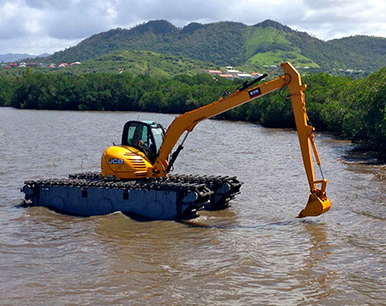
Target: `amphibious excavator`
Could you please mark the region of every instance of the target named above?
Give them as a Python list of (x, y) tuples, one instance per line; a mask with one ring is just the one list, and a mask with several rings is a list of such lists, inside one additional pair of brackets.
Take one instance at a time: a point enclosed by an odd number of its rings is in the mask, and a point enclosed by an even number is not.
[[(111, 146), (104, 151), (101, 160), (101, 172), (72, 174), (66, 179), (44, 179), (33, 181), (26, 181), (22, 190), (25, 194), (24, 202), (28, 205), (37, 206), (45, 206), (59, 212), (73, 215), (86, 216), (105, 214), (119, 211), (137, 219), (158, 220), (190, 219), (197, 216), (197, 212), (203, 209), (214, 210), (223, 209), (229, 206), (229, 202), (240, 192), (241, 183), (236, 177), (220, 176), (174, 175), (170, 174), (176, 159), (183, 148), (186, 138), (198, 123), (274, 91), (288, 89), (292, 105), (304, 166), (310, 189), (310, 194), (305, 208), (299, 213), (298, 217), (318, 216), (328, 211), (331, 205), (326, 195), (326, 180), (321, 172), (322, 179), (316, 181), (314, 173), (313, 156), (321, 171), (321, 162), (315, 144), (313, 128), (307, 117), (304, 91), (306, 87), (302, 82), (300, 74), (290, 63), (281, 63), (283, 74), (264, 83), (260, 82), (279, 68), (254, 80), (245, 82), (232, 93), (228, 93), (214, 102), (176, 117), (166, 131), (159, 123), (148, 121), (129, 121), (124, 125), (121, 144)], [(176, 150), (172, 152), (182, 135), (185, 135)]]

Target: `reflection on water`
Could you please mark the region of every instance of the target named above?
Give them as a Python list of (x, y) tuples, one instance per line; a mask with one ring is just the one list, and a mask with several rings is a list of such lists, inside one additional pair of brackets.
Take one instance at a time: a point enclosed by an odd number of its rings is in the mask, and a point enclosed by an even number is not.
[[(79, 304), (90, 305), (308, 305), (382, 305), (386, 299), (385, 259), (386, 243), (385, 233), (386, 215), (386, 168), (380, 164), (359, 163), (345, 158), (349, 144), (316, 133), (316, 139), (325, 175), (329, 180), (327, 191), (332, 203), (331, 211), (317, 218), (295, 219), (296, 214), (305, 206), (309, 193), (295, 131), (266, 129), (254, 124), (210, 120), (198, 125), (188, 139), (175, 167), (178, 173), (217, 175), (236, 175), (244, 183), (241, 193), (227, 210), (216, 212), (202, 212), (199, 218), (186, 222), (137, 222), (119, 213), (88, 218), (61, 215), (43, 208), (17, 208), (22, 196), (19, 190), (25, 180), (41, 177), (65, 177), (68, 173), (99, 170), (100, 155), (107, 146), (119, 142), (122, 125), (129, 119), (137, 119), (138, 113), (22, 111), (0, 107), (0, 140), (3, 154), (0, 160), (0, 251), (1, 303), (7, 305)], [(175, 116), (142, 113), (139, 118), (159, 121), (166, 127)]]

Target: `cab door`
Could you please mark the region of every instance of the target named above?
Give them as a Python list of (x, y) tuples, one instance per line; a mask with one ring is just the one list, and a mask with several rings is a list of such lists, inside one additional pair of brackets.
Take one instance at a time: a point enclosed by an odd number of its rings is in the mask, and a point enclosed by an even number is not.
[(153, 133), (152, 132), (152, 128), (147, 122), (137, 121), (130, 121), (125, 124), (122, 136), (122, 145), (131, 146), (143, 152), (148, 158), (154, 164), (157, 154), (157, 148)]

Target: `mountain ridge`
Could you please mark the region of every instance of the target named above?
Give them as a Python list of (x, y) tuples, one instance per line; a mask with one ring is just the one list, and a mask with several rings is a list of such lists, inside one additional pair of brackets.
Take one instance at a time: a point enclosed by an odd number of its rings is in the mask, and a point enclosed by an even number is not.
[(140, 50), (172, 55), (212, 63), (218, 66), (250, 66), (258, 68), (264, 65), (276, 65), (284, 61), (290, 61), (301, 67), (307, 67), (325, 71), (344, 69), (362, 70), (370, 73), (386, 65), (386, 38), (366, 36), (353, 36), (326, 41), (322, 40), (310, 35), (306, 32), (297, 31), (276, 21), (268, 19), (250, 26), (239, 22), (226, 21), (204, 24), (193, 22), (181, 28), (175, 26), (167, 20), (152, 20), (129, 29), (118, 28), (92, 35), (73, 47), (55, 53), (43, 60), (47, 62), (60, 62), (87, 61), (112, 52), (122, 50)]

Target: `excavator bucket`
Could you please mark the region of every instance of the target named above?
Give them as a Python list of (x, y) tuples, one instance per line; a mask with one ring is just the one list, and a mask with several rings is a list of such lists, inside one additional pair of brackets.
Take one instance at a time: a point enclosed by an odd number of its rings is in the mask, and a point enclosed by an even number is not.
[(311, 216), (318, 216), (326, 212), (330, 209), (331, 205), (330, 201), (326, 196), (322, 197), (320, 197), (315, 193), (311, 193), (309, 197), (308, 202), (305, 208), (301, 211), (297, 217), (300, 218)]

